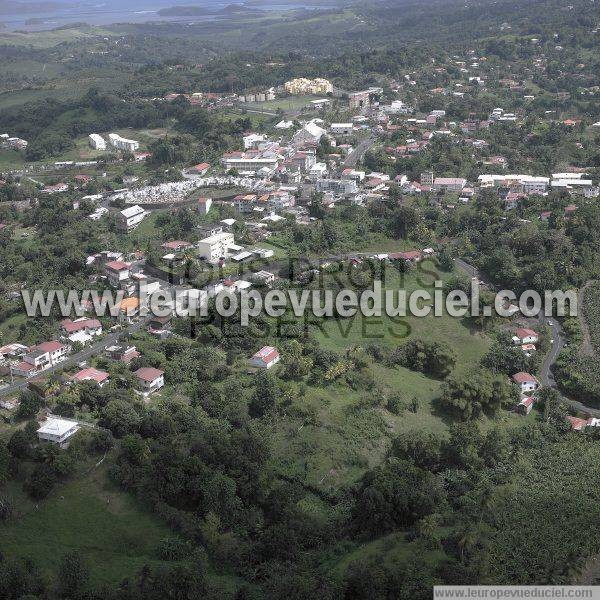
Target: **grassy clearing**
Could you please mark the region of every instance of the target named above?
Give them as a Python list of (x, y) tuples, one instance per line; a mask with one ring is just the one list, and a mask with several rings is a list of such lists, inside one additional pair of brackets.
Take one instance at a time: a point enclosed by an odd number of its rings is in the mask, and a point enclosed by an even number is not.
[[(365, 317), (361, 315), (343, 321), (331, 320), (325, 321), (318, 334), (324, 346), (338, 350), (354, 345), (362, 346), (371, 343), (392, 347), (414, 338), (445, 343), (454, 350), (457, 358), (456, 370), (459, 374), (475, 367), (491, 343), (486, 336), (472, 328), (463, 320), (444, 315), (439, 317), (429, 316), (421, 318), (413, 316), (399, 317), (389, 317), (385, 314), (380, 317)], [(416, 269), (406, 274), (398, 273), (391, 268), (387, 269), (384, 287), (388, 290), (406, 290), (407, 296), (418, 289), (426, 289), (433, 295), (433, 280), (438, 279), (446, 279), (449, 275), (437, 271), (434, 262), (425, 261)]]
[(17, 151), (11, 150), (0, 150), (0, 172), (6, 170), (21, 169), (25, 163), (24, 154), (25, 153)]
[(12, 343), (13, 342), (18, 341), (18, 336), (21, 325), (26, 321), (27, 317), (24, 313), (19, 313), (12, 316), (1, 323), (0, 324), (0, 332), (1, 336), (0, 339), (2, 344)]
[(146, 564), (160, 563), (156, 555), (156, 547), (162, 538), (173, 535), (165, 524), (139, 507), (129, 495), (118, 490), (108, 479), (106, 466), (101, 466), (90, 473), (59, 487), (44, 501), (34, 504), (21, 490), (19, 484), (11, 483), (8, 491), (15, 504), (18, 516), (0, 527), (0, 544), (5, 555), (29, 557), (45, 571), (55, 572), (65, 553), (75, 550), (84, 557), (90, 569), (92, 584), (114, 584), (131, 575)]
[(78, 97), (82, 92), (82, 88), (75, 86), (51, 86), (32, 89), (25, 89), (1, 93), (0, 96), (0, 109), (5, 109), (14, 106), (20, 106), (27, 103), (49, 98), (61, 100)]
[[(385, 456), (392, 438), (404, 431), (419, 429), (444, 437), (450, 421), (437, 407), (435, 401), (439, 396), (442, 382), (402, 367), (390, 368), (376, 362), (371, 366), (377, 389), (356, 391), (344, 384), (334, 384), (323, 387), (307, 386), (305, 395), (295, 401), (290, 411), (290, 418), (278, 424), (276, 438), (277, 469), (289, 476), (299, 477), (309, 484), (331, 492), (360, 478), (365, 470), (380, 463)], [(481, 358), (489, 348), (490, 340), (484, 335), (469, 328), (465, 322), (446, 315), (437, 318), (431, 315), (425, 318), (409, 317), (402, 318), (378, 317), (322, 321), (322, 328), (314, 327), (313, 332), (322, 345), (341, 354), (349, 347), (376, 344), (391, 348), (415, 338), (445, 343), (453, 349), (457, 358), (455, 373), (464, 374), (477, 369)], [(386, 280), (386, 289), (404, 288), (409, 293), (415, 289), (432, 285), (432, 276), (424, 272), (413, 272), (404, 276), (390, 271)], [(384, 408), (377, 408), (376, 395), (383, 392), (401, 395), (407, 404), (416, 399), (417, 411), (406, 410), (400, 415), (393, 414)], [(512, 415), (502, 415), (499, 421), (509, 427), (520, 425), (524, 420)], [(498, 421), (481, 420), (482, 429)]]
[(284, 98), (279, 98), (271, 101), (246, 103), (242, 106), (250, 110), (262, 110), (275, 112), (279, 109), (285, 112), (295, 112), (299, 111), (305, 107), (309, 106), (312, 100), (324, 98), (326, 96), (292, 96)]
[(406, 534), (398, 531), (361, 545), (346, 554), (336, 562), (331, 565), (331, 574), (335, 576), (342, 576), (351, 563), (358, 560), (383, 559), (384, 564), (391, 566), (406, 562), (413, 556), (417, 555), (427, 564), (434, 565), (440, 562), (445, 556), (443, 550), (425, 550), (421, 544), (407, 541)]
[(50, 48), (63, 43), (86, 39), (90, 39), (99, 36), (111, 36), (115, 34), (108, 30), (96, 27), (85, 26), (59, 28), (45, 31), (35, 31), (27, 32), (23, 31), (13, 32), (5, 32), (0, 35), (0, 43), (18, 46), (25, 46), (38, 49)]

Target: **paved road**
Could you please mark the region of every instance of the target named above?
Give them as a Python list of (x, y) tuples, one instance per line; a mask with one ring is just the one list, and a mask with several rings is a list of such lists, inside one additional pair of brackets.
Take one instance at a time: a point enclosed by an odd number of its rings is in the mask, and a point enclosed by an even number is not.
[(368, 150), (372, 147), (375, 142), (376, 137), (370, 136), (361, 141), (354, 149), (345, 159), (341, 164), (341, 169), (346, 168), (354, 168)]
[[(118, 332), (112, 332), (100, 340), (90, 345), (85, 347), (79, 352), (70, 356), (65, 360), (40, 373), (44, 375), (76, 365), (81, 362), (89, 360), (92, 357), (103, 353), (106, 346), (113, 345), (117, 343), (121, 335), (133, 333), (140, 330), (145, 324), (145, 320), (141, 320)], [(29, 380), (25, 379), (14, 382), (0, 390), (0, 397), (7, 396), (26, 388)]]
[(459, 258), (455, 258), (454, 261), (457, 268), (472, 278), (476, 278), (482, 283), (489, 286), (490, 285), (483, 274), (474, 266), (470, 264)]
[(540, 315), (540, 323), (549, 326), (551, 330), (552, 340), (552, 347), (545, 357), (540, 369), (540, 381), (542, 385), (556, 388), (556, 383), (550, 368), (555, 364), (559, 354), (564, 345), (564, 340), (561, 329), (557, 322), (552, 319), (549, 320)]

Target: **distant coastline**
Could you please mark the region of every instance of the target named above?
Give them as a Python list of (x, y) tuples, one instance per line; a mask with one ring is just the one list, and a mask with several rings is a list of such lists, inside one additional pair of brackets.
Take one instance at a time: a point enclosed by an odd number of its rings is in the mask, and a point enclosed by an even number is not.
[(249, 7), (243, 4), (231, 4), (223, 8), (214, 10), (204, 6), (183, 6), (179, 5), (161, 9), (157, 11), (160, 16), (195, 16), (218, 15), (263, 15), (266, 11), (256, 8)]

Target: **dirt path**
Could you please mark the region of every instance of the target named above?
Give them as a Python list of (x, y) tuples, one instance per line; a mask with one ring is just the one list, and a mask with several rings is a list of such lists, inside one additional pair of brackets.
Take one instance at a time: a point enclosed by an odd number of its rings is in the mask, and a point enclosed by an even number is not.
[(591, 340), (590, 330), (587, 322), (584, 307), (585, 293), (596, 280), (588, 280), (580, 290), (578, 296), (578, 312), (582, 333), (582, 340), (580, 348), (580, 354), (587, 356), (593, 356), (595, 353)]

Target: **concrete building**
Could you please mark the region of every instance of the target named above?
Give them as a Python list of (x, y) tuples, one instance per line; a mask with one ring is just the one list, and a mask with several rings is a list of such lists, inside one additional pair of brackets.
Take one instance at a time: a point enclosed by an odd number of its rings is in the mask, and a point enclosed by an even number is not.
[(199, 257), (209, 262), (214, 262), (226, 258), (229, 247), (234, 244), (234, 237), (233, 233), (223, 232), (200, 240), (197, 244)]
[(375, 100), (382, 92), (382, 88), (370, 88), (367, 90), (359, 91), (350, 93), (348, 97), (349, 101), (349, 105), (350, 109), (358, 109), (367, 107), (371, 105)]
[(93, 149), (100, 150), (106, 150), (107, 145), (105, 140), (98, 134), (93, 133), (89, 135), (89, 141), (90, 145)]
[(209, 212), (212, 205), (212, 199), (207, 197), (200, 197), (202, 198), (198, 198), (198, 203), (197, 205), (198, 211), (201, 215), (205, 215)]
[(139, 205), (135, 205), (120, 211), (117, 215), (117, 225), (120, 230), (128, 233), (136, 229), (148, 213)]
[(38, 438), (40, 442), (53, 443), (58, 445), (62, 448), (68, 447), (69, 439), (79, 430), (79, 426), (77, 422), (67, 420), (58, 418), (48, 418), (37, 431)]
[(322, 178), (326, 177), (327, 173), (328, 173), (327, 169), (327, 165), (324, 163), (315, 163), (308, 172), (308, 176), (311, 181), (315, 182)]
[(117, 149), (126, 151), (133, 152), (139, 149), (139, 142), (137, 141), (124, 138), (119, 135), (114, 133), (110, 133), (108, 137), (111, 145)]
[(164, 386), (164, 371), (150, 367), (143, 367), (135, 371), (134, 375), (136, 376), (144, 394), (149, 394), (158, 390)]
[(325, 178), (316, 180), (316, 192), (325, 192), (329, 191), (338, 194), (346, 195), (356, 193), (358, 189), (356, 180), (350, 179), (343, 179), (339, 180), (335, 179), (328, 179)]
[(296, 78), (284, 83), (284, 88), (286, 92), (296, 95), (304, 95), (309, 94), (313, 95), (322, 94), (333, 93), (333, 85), (327, 79), (319, 78), (312, 79), (302, 78)]
[(466, 183), (466, 179), (462, 178), (450, 178), (438, 177), (434, 179), (433, 185), (433, 189), (436, 190), (453, 191), (460, 192), (465, 187)]
[(353, 133), (353, 123), (332, 123), (330, 129), (331, 133), (334, 135), (349, 135)]

